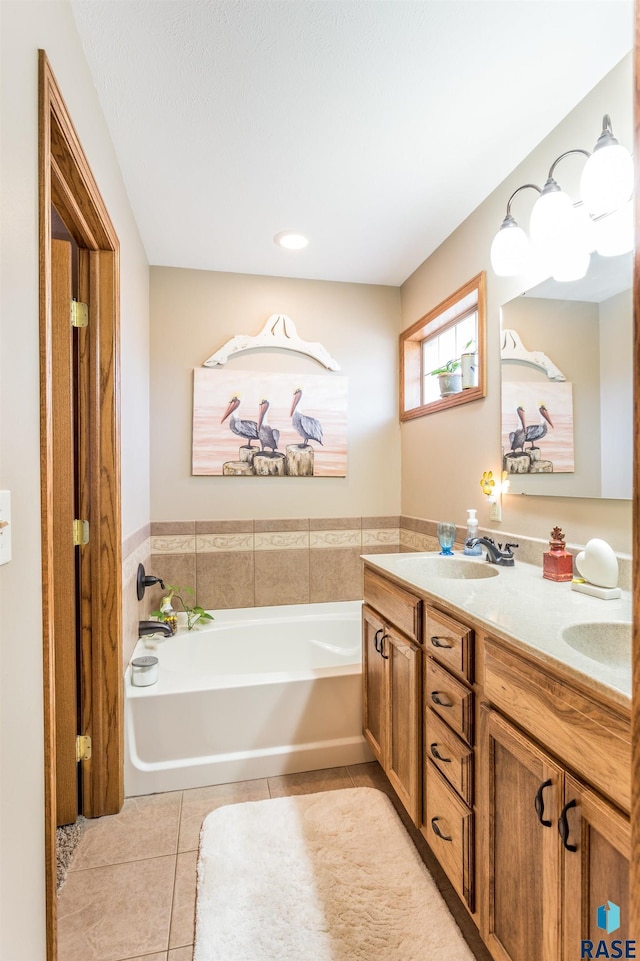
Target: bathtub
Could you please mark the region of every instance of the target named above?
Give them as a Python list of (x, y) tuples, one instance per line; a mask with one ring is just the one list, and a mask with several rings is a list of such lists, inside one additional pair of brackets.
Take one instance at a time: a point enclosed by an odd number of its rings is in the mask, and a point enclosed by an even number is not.
[(159, 658), (158, 682), (149, 688), (132, 686), (129, 666), (125, 675), (125, 795), (130, 796), (176, 790), (363, 762), (373, 758), (361, 733), (361, 601), (215, 611), (215, 621), (192, 632), (182, 629), (173, 638), (140, 638), (133, 655), (153, 654)]

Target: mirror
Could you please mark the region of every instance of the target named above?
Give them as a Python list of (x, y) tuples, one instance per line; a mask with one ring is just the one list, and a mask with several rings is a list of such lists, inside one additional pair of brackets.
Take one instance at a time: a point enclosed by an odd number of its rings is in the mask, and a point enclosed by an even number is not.
[(581, 280), (563, 284), (550, 278), (507, 303), (501, 309), (502, 440), (503, 468), (509, 472), (510, 492), (536, 495), (630, 499), (632, 495), (633, 415), (633, 391), (632, 254), (606, 258), (593, 253), (588, 274)]

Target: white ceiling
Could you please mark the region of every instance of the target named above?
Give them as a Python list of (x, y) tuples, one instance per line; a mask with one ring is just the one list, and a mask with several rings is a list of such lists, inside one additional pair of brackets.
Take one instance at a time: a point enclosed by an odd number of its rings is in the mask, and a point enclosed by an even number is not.
[[(150, 264), (248, 273), (400, 285), (621, 58), (632, 47), (632, 0), (281, 0), (73, 0), (73, 11)], [(271, 238), (285, 228), (306, 233), (310, 246), (297, 253), (278, 248)]]

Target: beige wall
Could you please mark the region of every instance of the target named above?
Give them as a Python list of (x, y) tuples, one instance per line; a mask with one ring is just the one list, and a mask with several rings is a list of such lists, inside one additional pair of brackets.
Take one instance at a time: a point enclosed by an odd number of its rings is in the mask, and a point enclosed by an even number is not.
[[(153, 334), (151, 348), (151, 506), (153, 522), (225, 519), (324, 517), (399, 514), (400, 483), (397, 351), (401, 296), (397, 288), (155, 267), (151, 268), (151, 313)], [(338, 362), (348, 379), (348, 472), (346, 478), (248, 478), (191, 476), (193, 370), (235, 334), (256, 334), (274, 312), (291, 316), (302, 339), (321, 342)], [(254, 369), (322, 374), (324, 367), (304, 356), (264, 350), (237, 355), (228, 361), (224, 369)]]
[(45, 956), (42, 659), (40, 530), (38, 296), (37, 49), (45, 48), (121, 241), (122, 319), (123, 526), (125, 535), (148, 522), (148, 268), (68, 4), (55, 2), (1, 2), (2, 118), (1, 169), (2, 185), (0, 332), (0, 487), (12, 490), (13, 522), (13, 561), (0, 569), (2, 636), (0, 640), (0, 956), (11, 961), (43, 961)]
[[(477, 507), (480, 525), (545, 538), (556, 523), (563, 527), (570, 542), (581, 543), (596, 535), (609, 541), (616, 550), (631, 552), (631, 502), (580, 498), (507, 496), (504, 501), (502, 525), (490, 522), (488, 505), (484, 504), (479, 485), (483, 471), (500, 472), (500, 306), (543, 279), (540, 275), (507, 279), (495, 277), (488, 261), (491, 242), (504, 217), (508, 197), (517, 186), (529, 182), (543, 184), (552, 161), (564, 151), (576, 146), (591, 150), (599, 134), (604, 113), (611, 114), (614, 132), (622, 144), (633, 147), (632, 100), (632, 58), (628, 55), (474, 213), (416, 270), (402, 287), (402, 330), (408, 327), (481, 270), (487, 270), (487, 396), (483, 400), (411, 421), (402, 426), (402, 514), (464, 522), (466, 508)], [(579, 159), (569, 157), (555, 170), (558, 181), (572, 193), (582, 168)], [(534, 191), (520, 193), (512, 208), (513, 217), (527, 227)]]
[(601, 423), (606, 426), (602, 433), (602, 489), (611, 497), (623, 496), (632, 489), (633, 422), (633, 324), (630, 319), (633, 311), (632, 291), (628, 290), (600, 304), (600, 371), (601, 393)]

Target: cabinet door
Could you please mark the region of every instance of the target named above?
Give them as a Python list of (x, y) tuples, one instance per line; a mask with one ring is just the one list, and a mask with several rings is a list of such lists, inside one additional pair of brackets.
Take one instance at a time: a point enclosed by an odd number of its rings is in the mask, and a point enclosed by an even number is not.
[(482, 708), (480, 715), (484, 775), (480, 790), (479, 824), (483, 833), (479, 871), (487, 871), (487, 877), (478, 876), (477, 886), (483, 900), (482, 913), (483, 936), (496, 961), (557, 961), (561, 957), (560, 900), (561, 841), (557, 828), (557, 821), (561, 806), (563, 775), (561, 768), (524, 735), (495, 712)]
[[(629, 882), (630, 826), (629, 819), (597, 794), (570, 775), (565, 776), (565, 806), (562, 813), (564, 840), (564, 959), (582, 957), (581, 941), (586, 938), (594, 943), (593, 955), (595, 958), (598, 942), (604, 939), (609, 947), (612, 939), (626, 940), (634, 936), (629, 931)], [(619, 910), (619, 924), (615, 917)]]
[(363, 720), (363, 734), (370, 746), (378, 762), (384, 767), (386, 762), (386, 674), (385, 661), (378, 650), (384, 631), (383, 622), (365, 605), (362, 612), (363, 638), (363, 661), (362, 668), (363, 690), (362, 702)]
[(387, 721), (388, 729), (386, 773), (395, 790), (415, 824), (419, 827), (421, 819), (421, 650), (387, 626), (382, 642), (382, 650), (388, 673), (388, 706)]

